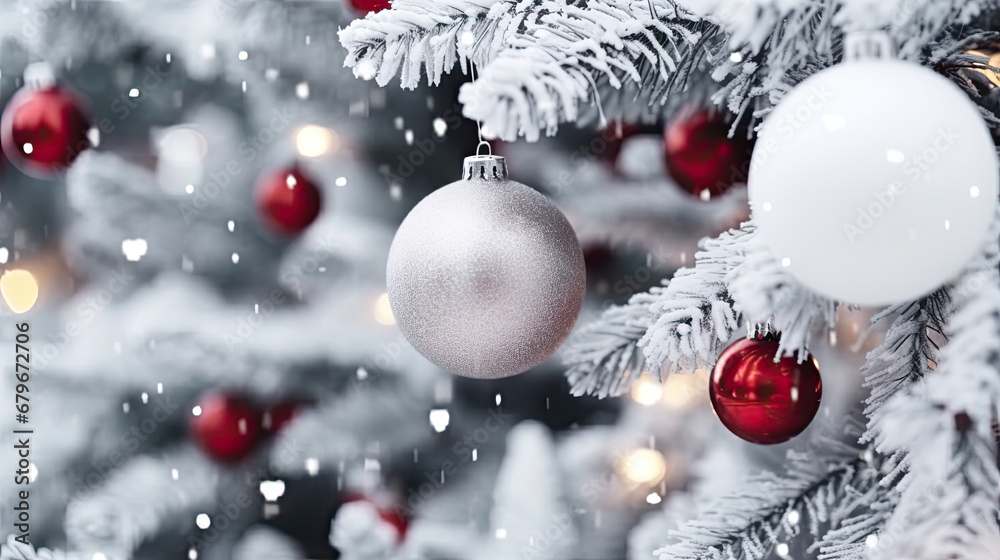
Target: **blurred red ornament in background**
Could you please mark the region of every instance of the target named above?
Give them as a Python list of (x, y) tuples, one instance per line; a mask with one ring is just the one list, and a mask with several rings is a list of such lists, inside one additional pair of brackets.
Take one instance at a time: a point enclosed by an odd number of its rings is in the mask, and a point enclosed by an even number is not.
[(357, 13), (376, 13), (391, 7), (391, 0), (349, 0), (351, 6)]
[(730, 125), (722, 113), (709, 110), (699, 110), (682, 114), (666, 126), (664, 133), (664, 154), (667, 171), (680, 187), (692, 195), (705, 200), (721, 195), (737, 184), (746, 184), (750, 160), (754, 143), (746, 137), (746, 129), (738, 126), (733, 138), (729, 138)]
[(90, 144), (87, 134), (90, 127), (90, 120), (83, 103), (74, 93), (55, 85), (38, 89), (22, 88), (9, 101), (0, 118), (0, 143), (5, 154), (16, 167), (30, 175), (43, 178), (49, 178), (64, 171)]
[(194, 438), (205, 452), (214, 458), (226, 461), (235, 461), (243, 458), (251, 452), (258, 440), (260, 424), (260, 415), (252, 404), (240, 397), (221, 392), (212, 392), (204, 395), (199, 399), (190, 423), (191, 430)]
[(270, 172), (262, 177), (257, 184), (255, 194), (258, 213), (261, 220), (272, 232), (285, 236), (298, 234), (311, 225), (319, 214), (321, 206), (322, 194), (317, 182), (299, 168), (291, 167)]
[(402, 542), (407, 532), (409, 523), (406, 517), (396, 508), (385, 507), (385, 504), (380, 505), (376, 500), (364, 494), (355, 492), (351, 492), (345, 496), (342, 503), (345, 504), (355, 502), (365, 502), (371, 504), (378, 512), (380, 519), (393, 527), (396, 531), (398, 536), (399, 542)]

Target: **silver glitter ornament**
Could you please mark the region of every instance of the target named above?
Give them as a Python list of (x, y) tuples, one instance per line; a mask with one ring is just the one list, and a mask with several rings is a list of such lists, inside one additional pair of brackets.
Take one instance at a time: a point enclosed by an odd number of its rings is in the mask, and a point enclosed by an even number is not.
[(564, 215), (542, 195), (524, 185), (508, 179), (505, 157), (476, 155), (465, 159), (463, 178), (432, 193), (415, 206), (399, 227), (390, 249), (387, 266), (387, 290), (393, 314), (402, 333), (422, 355), (444, 369), (466, 377), (492, 379), (512, 376), (538, 365), (555, 352), (572, 330), (583, 301), (586, 286), (584, 261), (577, 237)]

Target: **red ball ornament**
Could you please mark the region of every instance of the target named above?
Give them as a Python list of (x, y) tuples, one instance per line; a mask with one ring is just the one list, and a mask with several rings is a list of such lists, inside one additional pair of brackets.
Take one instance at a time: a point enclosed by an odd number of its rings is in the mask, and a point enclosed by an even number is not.
[(207, 454), (219, 460), (232, 461), (241, 459), (248, 455), (257, 442), (260, 426), (260, 415), (254, 406), (242, 398), (224, 393), (210, 393), (200, 398), (195, 410), (201, 412), (192, 417), (190, 424), (193, 437)]
[(272, 172), (262, 177), (256, 186), (256, 203), (261, 219), (270, 230), (280, 235), (294, 235), (300, 233), (310, 225), (318, 215), (321, 207), (321, 192), (316, 182), (299, 168), (293, 167)]
[(84, 105), (74, 93), (54, 85), (38, 89), (22, 88), (9, 101), (0, 118), (0, 144), (4, 153), (13, 164), (27, 174), (43, 178), (51, 177), (66, 169), (82, 151), (91, 147), (86, 133), (90, 127), (90, 120)]
[(391, 0), (349, 0), (351, 6), (356, 12), (364, 14), (367, 13), (376, 13), (391, 7)]
[(819, 409), (822, 392), (822, 384), (817, 364), (811, 355), (800, 364), (795, 357), (785, 357), (774, 363), (779, 344), (777, 336), (739, 340), (723, 351), (714, 369), (710, 382), (710, 398), (718, 417), (729, 430), (742, 439), (759, 444), (775, 444), (785, 442), (802, 432), (810, 423)]
[(285, 401), (270, 407), (264, 413), (261, 424), (263, 429), (272, 433), (276, 433), (280, 431), (296, 417), (302, 403), (295, 401)]
[(738, 128), (732, 139), (728, 135), (731, 125), (721, 113), (705, 110), (700, 110), (680, 117), (669, 123), (664, 132), (665, 163), (668, 172), (678, 185), (692, 195), (705, 200), (721, 195), (736, 184), (746, 183), (754, 143), (747, 139), (745, 129)]
[(400, 542), (402, 542), (408, 529), (409, 522), (407, 518), (399, 512), (397, 508), (386, 507), (385, 504), (381, 505), (375, 500), (363, 494), (352, 492), (345, 496), (342, 503), (365, 502), (372, 504), (378, 512), (380, 519), (393, 527), (396, 531)]

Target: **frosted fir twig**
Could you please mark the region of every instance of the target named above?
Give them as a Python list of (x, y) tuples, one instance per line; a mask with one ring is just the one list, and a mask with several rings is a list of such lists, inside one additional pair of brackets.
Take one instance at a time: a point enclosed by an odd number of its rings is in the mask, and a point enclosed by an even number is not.
[(693, 68), (689, 54), (698, 48), (713, 51), (723, 42), (717, 35), (718, 28), (670, 0), (611, 0), (606, 2), (585, 4), (544, 2), (537, 8), (535, 17), (525, 20), (523, 29), (507, 41), (504, 47), (483, 70), (478, 82), (462, 86), (459, 97), (467, 117), (481, 120), (491, 135), (507, 140), (523, 136), (529, 141), (536, 141), (542, 132), (552, 136), (561, 122), (577, 122), (588, 105), (601, 106), (600, 86), (626, 91), (613, 114), (628, 115), (629, 120), (656, 115), (647, 107), (664, 103), (671, 88), (682, 83)]
[[(98, 551), (111, 560), (130, 558), (133, 551), (144, 539), (159, 534), (166, 527), (182, 528), (192, 524), (197, 513), (214, 511), (217, 505), (216, 487), (219, 481), (218, 465), (191, 447), (167, 453), (160, 457), (144, 456), (136, 458), (120, 469), (109, 474), (101, 487), (69, 502), (64, 525), (70, 550), (83, 553), (87, 557)], [(177, 470), (177, 478), (173, 477), (173, 469)]]
[(997, 283), (994, 277), (1000, 261), (1000, 248), (997, 244), (1000, 237), (1000, 211), (993, 222), (982, 252), (968, 264), (959, 280), (953, 285), (942, 288), (921, 300), (888, 308), (872, 317), (872, 325), (887, 317), (896, 315), (881, 345), (867, 355), (861, 373), (865, 379), (864, 386), (870, 390), (865, 413), (869, 420), (868, 428), (861, 440), (865, 442), (878, 440), (882, 421), (892, 416), (883, 407), (890, 400), (902, 394), (934, 371), (939, 361), (939, 343), (946, 339), (946, 331), (955, 327), (945, 325), (956, 304), (968, 307), (979, 298), (987, 298), (985, 308), (989, 309), (989, 288)]
[(836, 324), (836, 303), (813, 293), (796, 282), (763, 242), (755, 238), (746, 243), (742, 263), (728, 275), (730, 296), (741, 311), (743, 321), (749, 325), (770, 323), (772, 330), (781, 333), (778, 355), (795, 355), (801, 360), (806, 359), (812, 325), (820, 317), (829, 328)]
[(339, 33), (341, 44), (349, 51), (344, 65), (353, 68), (355, 75), (364, 79), (373, 79), (381, 86), (387, 85), (398, 72), (402, 87), (412, 89), (419, 85), (422, 71), (426, 72), (428, 84), (439, 84), (443, 74), (451, 71), (456, 63), (460, 63), (464, 73), (470, 61), (478, 67), (485, 66), (540, 4), (539, 0), (514, 1), (510, 0), (395, 0), (392, 8), (354, 21)]
[(562, 122), (582, 123), (602, 114), (627, 121), (648, 120), (675, 108), (671, 93), (683, 91), (685, 98), (724, 104), (739, 118), (749, 111), (757, 118), (764, 116), (796, 83), (840, 60), (843, 33), (856, 27), (885, 28), (900, 46), (900, 57), (930, 63), (928, 54), (939, 47), (938, 41), (954, 42), (948, 33), (973, 35), (981, 32), (975, 18), (989, 2), (910, 0), (822, 0), (815, 2), (775, 2), (771, 0), (712, 0), (705, 2), (662, 0), (616, 0), (594, 4), (540, 0), (495, 3), (490, 7), (468, 0), (433, 6), (428, 0), (399, 1), (393, 8), (357, 22), (342, 32), (341, 39), (350, 52), (347, 64), (355, 67), (356, 74), (385, 85), (400, 69), (403, 87), (415, 87), (424, 68), (430, 83), (438, 83), (442, 73), (471, 59), (483, 69), (480, 81), (464, 85), (459, 96), (468, 117), (481, 120), (490, 135), (510, 140), (522, 135), (530, 141), (538, 139), (542, 131), (551, 136)]
[[(836, 526), (832, 527), (817, 541), (809, 547), (809, 553), (817, 553), (816, 560), (868, 560), (872, 547), (878, 545), (879, 532), (886, 522), (898, 500), (899, 493), (896, 478), (878, 478), (874, 476), (865, 481), (866, 485), (847, 487), (838, 506), (840, 512)], [(887, 469), (895, 473), (899, 469)]]
[(724, 345), (730, 341), (742, 322), (769, 323), (782, 334), (780, 353), (805, 359), (812, 324), (819, 317), (831, 326), (835, 320), (835, 303), (813, 294), (796, 283), (775, 260), (768, 249), (754, 237), (754, 225), (748, 222), (743, 227), (702, 242), (703, 251), (696, 253), (694, 268), (678, 270), (666, 285), (632, 297), (628, 303), (605, 311), (598, 323), (583, 331), (571, 342), (566, 361), (573, 395), (590, 394), (602, 397), (622, 395), (644, 371), (659, 373), (664, 367), (669, 372), (691, 371), (701, 367), (711, 367)]
[[(790, 548), (783, 553), (798, 556), (806, 553), (808, 546), (801, 546), (803, 542), (813, 543), (821, 540), (829, 530), (838, 528), (845, 522), (857, 523), (858, 516), (864, 516), (867, 505), (889, 492), (890, 488), (881, 485), (878, 461), (870, 462), (854, 448), (824, 437), (819, 437), (813, 441), (817, 449), (825, 448), (824, 456), (817, 457), (812, 453), (790, 454), (788, 472), (779, 475), (768, 473), (750, 481), (738, 492), (713, 501), (702, 508), (699, 516), (669, 533), (674, 542), (654, 552), (662, 560), (760, 560), (771, 557), (780, 544)], [(811, 538), (796, 540), (805, 531)]]
[(664, 368), (671, 372), (692, 371), (700, 367), (711, 367), (724, 344), (728, 343), (739, 326), (741, 313), (732, 300), (727, 283), (729, 276), (741, 263), (748, 243), (753, 239), (755, 228), (749, 221), (740, 229), (727, 232), (714, 239), (702, 240), (702, 250), (695, 254), (695, 267), (678, 270), (666, 286), (649, 290), (655, 300), (650, 306), (650, 311), (655, 320), (638, 344), (643, 350), (651, 372), (657, 373)]
[(725, 279), (739, 264), (743, 247), (751, 237), (753, 226), (748, 223), (739, 230), (731, 230), (714, 239), (706, 239), (701, 242), (703, 250), (695, 254), (695, 267), (679, 269), (665, 286), (652, 288), (649, 292), (633, 296), (627, 304), (606, 310), (599, 321), (575, 337), (566, 356), (567, 372), (573, 394), (591, 394), (601, 397), (622, 395), (644, 371), (664, 377), (660, 372), (664, 365), (668, 371), (691, 370), (711, 364), (721, 349), (721, 345), (729, 340), (739, 324), (739, 315), (729, 297)]
[(900, 500), (885, 528), (889, 537), (874, 558), (908, 557), (918, 560), (957, 557), (974, 559), (995, 557), (1000, 541), (1000, 472), (997, 465), (997, 443), (994, 428), (1000, 408), (1000, 275), (997, 268), (1000, 249), (996, 240), (999, 221), (994, 228), (991, 241), (983, 255), (973, 262), (953, 289), (957, 310), (947, 325), (948, 345), (943, 349), (937, 371), (894, 395), (882, 408), (876, 426), (876, 443), (882, 453), (906, 453), (907, 471), (902, 480)]
[(891, 397), (932, 372), (931, 364), (938, 361), (938, 344), (929, 334), (943, 335), (944, 325), (950, 299), (947, 290), (940, 290), (918, 301), (889, 307), (874, 316), (870, 321), (873, 325), (888, 317), (896, 316), (886, 334), (883, 343), (868, 354), (860, 372), (864, 379), (864, 386), (871, 391), (866, 400), (865, 414), (869, 419), (868, 428), (861, 440), (866, 442), (874, 440), (878, 424), (885, 415), (882, 407)]
[(592, 395), (602, 398), (623, 395), (645, 370), (645, 357), (637, 345), (653, 322), (649, 307), (656, 300), (650, 293), (640, 293), (632, 297), (626, 305), (609, 308), (602, 315), (598, 322), (576, 335), (569, 345), (564, 355), (564, 362), (568, 367), (566, 373), (573, 396)]

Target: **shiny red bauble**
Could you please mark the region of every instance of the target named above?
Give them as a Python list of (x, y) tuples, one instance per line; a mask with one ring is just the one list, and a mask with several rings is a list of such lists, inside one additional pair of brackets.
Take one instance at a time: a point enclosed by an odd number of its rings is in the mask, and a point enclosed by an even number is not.
[(48, 178), (64, 172), (82, 151), (91, 147), (87, 134), (90, 127), (90, 119), (82, 101), (71, 92), (55, 85), (37, 89), (26, 87), (18, 91), (9, 101), (0, 118), (0, 144), (8, 159), (23, 172), (36, 177)]
[(761, 444), (775, 444), (785, 442), (799, 434), (808, 426), (819, 409), (822, 392), (822, 384), (818, 366), (810, 354), (801, 364), (793, 357), (785, 357), (775, 362), (779, 344), (777, 337), (768, 336), (761, 338), (741, 339), (723, 351), (714, 369), (710, 382), (710, 398), (718, 417), (729, 430), (746, 441)]
[(260, 428), (260, 415), (252, 404), (240, 397), (220, 392), (213, 392), (205, 395), (200, 398), (195, 409), (196, 414), (191, 418), (190, 427), (193, 436), (199, 445), (208, 455), (223, 461), (235, 461), (246, 457), (254, 448), (259, 438)]
[(355, 11), (360, 13), (379, 12), (383, 10), (391, 8), (391, 0), (349, 0), (350, 5)]
[(679, 186), (690, 194), (705, 200), (718, 196), (737, 184), (746, 184), (753, 144), (746, 137), (746, 130), (738, 128), (733, 138), (729, 138), (730, 125), (722, 113), (706, 110), (685, 113), (668, 124), (664, 133), (664, 154), (667, 171)]
[(273, 233), (285, 236), (298, 234), (311, 225), (320, 212), (322, 195), (317, 182), (299, 168), (293, 167), (271, 172), (265, 175), (258, 181), (255, 193), (257, 210), (261, 220)]

